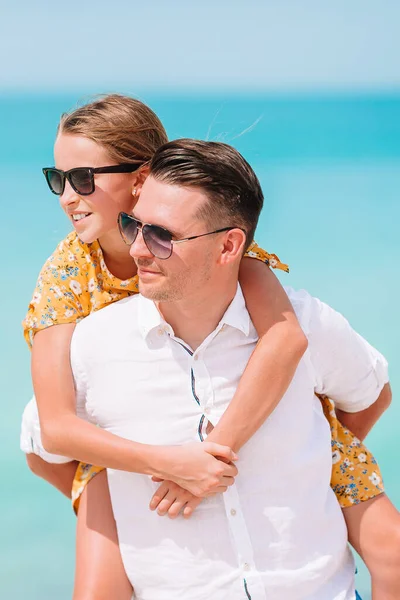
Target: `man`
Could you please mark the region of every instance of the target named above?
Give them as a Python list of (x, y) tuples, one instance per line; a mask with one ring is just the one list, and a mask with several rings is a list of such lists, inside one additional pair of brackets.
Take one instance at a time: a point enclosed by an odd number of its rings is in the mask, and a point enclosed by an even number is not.
[[(230, 401), (258, 338), (251, 322), (238, 283), (239, 262), (253, 237), (264, 198), (259, 183), (249, 164), (231, 147), (217, 143), (182, 140), (167, 144), (156, 153), (132, 218), (123, 217), (122, 230), (137, 264), (141, 294), (114, 304), (86, 319), (76, 327), (71, 350), (71, 360), (77, 387), (78, 404), (92, 422), (123, 437), (149, 444), (183, 444), (204, 439), (208, 422), (214, 426)], [(157, 485), (144, 475), (109, 470), (109, 483), (123, 561), (137, 598), (144, 600), (354, 600), (354, 564), (347, 543), (347, 533), (342, 514), (330, 485), (332, 463), (329, 427), (314, 392), (326, 393), (335, 399), (338, 408), (352, 412), (366, 408), (376, 400), (387, 379), (385, 360), (354, 332), (340, 315), (305, 292), (289, 294), (310, 345), (288, 390), (273, 414), (241, 451), (237, 480), (225, 494), (204, 500), (190, 520), (161, 519), (147, 507)]]

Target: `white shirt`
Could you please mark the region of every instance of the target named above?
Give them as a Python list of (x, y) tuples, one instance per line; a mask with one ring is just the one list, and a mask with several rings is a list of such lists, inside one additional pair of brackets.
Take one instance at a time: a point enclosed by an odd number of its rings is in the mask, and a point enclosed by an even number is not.
[[(224, 494), (203, 501), (190, 520), (161, 518), (147, 506), (158, 485), (145, 475), (109, 470), (109, 484), (123, 561), (137, 598), (143, 600), (354, 600), (354, 563), (347, 545), (347, 532), (340, 507), (330, 487), (332, 465), (330, 429), (314, 391), (324, 393), (334, 399), (337, 406), (349, 412), (363, 410), (376, 400), (387, 378), (386, 360), (354, 331), (342, 316), (305, 292), (288, 293), (310, 344), (287, 392), (271, 416), (240, 452), (239, 473), (235, 484)], [(258, 340), (239, 287), (238, 292), (215, 331), (193, 352), (162, 319), (153, 303), (137, 294), (91, 315), (77, 325), (72, 341), (71, 358), (77, 389), (78, 412), (103, 428), (125, 438), (148, 444), (183, 444), (204, 438), (208, 419), (214, 426), (232, 399), (242, 373)]]

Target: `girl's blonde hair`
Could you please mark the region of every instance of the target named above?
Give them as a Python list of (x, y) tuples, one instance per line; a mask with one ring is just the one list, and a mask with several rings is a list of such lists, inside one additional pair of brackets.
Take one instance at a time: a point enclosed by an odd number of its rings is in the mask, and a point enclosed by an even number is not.
[(115, 163), (128, 163), (135, 160), (149, 161), (157, 149), (168, 141), (166, 132), (160, 120), (152, 110), (139, 100), (126, 96), (114, 94), (104, 96), (69, 113), (63, 113), (58, 128), (58, 133), (84, 136), (103, 147)]

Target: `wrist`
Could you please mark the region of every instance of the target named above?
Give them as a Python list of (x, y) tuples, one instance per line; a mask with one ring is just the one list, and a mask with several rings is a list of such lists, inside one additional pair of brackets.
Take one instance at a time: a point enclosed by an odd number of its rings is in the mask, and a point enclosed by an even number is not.
[(146, 474), (164, 479), (168, 478), (168, 472), (166, 466), (168, 452), (166, 446), (160, 446), (146, 445), (143, 458), (144, 458), (143, 471)]
[(213, 442), (222, 445), (227, 446), (235, 452), (239, 451), (242, 445), (241, 440), (232, 430), (223, 428), (218, 425), (210, 432), (205, 441)]

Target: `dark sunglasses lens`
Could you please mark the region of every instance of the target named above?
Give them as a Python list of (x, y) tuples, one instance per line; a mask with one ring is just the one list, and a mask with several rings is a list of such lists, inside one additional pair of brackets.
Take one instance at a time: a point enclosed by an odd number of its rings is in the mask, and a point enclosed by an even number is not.
[(119, 213), (119, 225), (122, 236), (126, 244), (130, 245), (134, 243), (138, 232), (137, 221), (125, 213)]
[(144, 240), (150, 252), (157, 258), (162, 259), (166, 259), (170, 257), (172, 252), (171, 235), (167, 230), (153, 225), (143, 225), (143, 234)]
[(93, 174), (87, 169), (82, 168), (78, 168), (71, 171), (69, 175), (71, 184), (77, 192), (83, 195), (88, 195), (94, 192), (94, 185)]
[(49, 186), (53, 193), (59, 195), (62, 193), (63, 189), (63, 175), (57, 171), (55, 170), (48, 170), (46, 173), (46, 178)]

